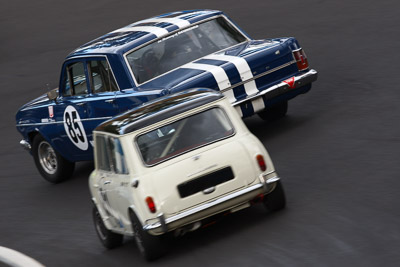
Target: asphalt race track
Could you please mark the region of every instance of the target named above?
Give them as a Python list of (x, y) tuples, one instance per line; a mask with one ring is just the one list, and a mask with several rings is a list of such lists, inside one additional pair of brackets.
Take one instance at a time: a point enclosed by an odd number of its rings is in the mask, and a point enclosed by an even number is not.
[(17, 250), (32, 257), (47, 266), (143, 266), (148, 265), (140, 256), (133, 239), (127, 239), (123, 247), (108, 251), (100, 244), (93, 227), (87, 179), (93, 167), (91, 163), (79, 164), (73, 179), (58, 185), (48, 184), (37, 172), (31, 156), (19, 146), (20, 136), (16, 130), (14, 116), (19, 106), (47, 91), (47, 82), (50, 89), (56, 87), (63, 58), (74, 48), (103, 34), (138, 20), (169, 11), (199, 8), (222, 9), (254, 38), (293, 36), (297, 37), (308, 56), (311, 67), (319, 71), (319, 79), (309, 93), (290, 102), (289, 113), (285, 119), (267, 124), (256, 116), (246, 120), (248, 126), (262, 141), (269, 151), (286, 189), (288, 206), (285, 211), (267, 215), (262, 204), (233, 214), (213, 226), (170, 241), (169, 254), (151, 265), (156, 266), (400, 266), (400, 97), (399, 52), (400, 4), (397, 0), (377, 1), (369, 0), (329, 1), (320, 0), (244, 1), (119, 1), (103, 0), (37, 1), (17, 0), (2, 2), (0, 9), (0, 127), (1, 131), (0, 150), (0, 245)]

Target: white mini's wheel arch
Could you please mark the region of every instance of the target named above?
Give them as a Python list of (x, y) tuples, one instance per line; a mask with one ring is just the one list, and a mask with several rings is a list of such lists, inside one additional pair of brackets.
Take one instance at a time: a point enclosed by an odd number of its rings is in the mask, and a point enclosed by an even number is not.
[(29, 257), (17, 251), (4, 247), (0, 246), (0, 263), (4, 263), (10, 266), (17, 267), (23, 267), (27, 266), (34, 267), (43, 267), (45, 266), (32, 258)]

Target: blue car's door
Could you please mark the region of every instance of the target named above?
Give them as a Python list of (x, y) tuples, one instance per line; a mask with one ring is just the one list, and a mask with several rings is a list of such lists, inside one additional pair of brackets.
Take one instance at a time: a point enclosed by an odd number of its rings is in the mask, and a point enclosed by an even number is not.
[(52, 140), (57, 150), (69, 160), (73, 161), (91, 159), (93, 152), (87, 134), (92, 132), (88, 128), (88, 122), (89, 116), (87, 102), (87, 98), (89, 91), (88, 75), (85, 60), (81, 59), (67, 61), (63, 67), (59, 90), (59, 96), (57, 100), (57, 104), (54, 108), (54, 114), (56, 121), (63, 122), (57, 125), (57, 131), (54, 130)]
[(127, 90), (123, 90), (116, 93), (116, 97), (115, 102), (118, 107), (120, 113), (127, 111), (135, 107), (139, 106), (148, 101), (158, 96), (158, 95), (154, 96), (154, 92), (150, 91), (143, 93), (135, 91), (137, 90), (131, 89), (125, 89)]
[(63, 123), (58, 125), (58, 139), (56, 142), (56, 149), (61, 152), (63, 156), (72, 161), (76, 161), (89, 160), (93, 159), (93, 138), (92, 131), (102, 122), (113, 117), (122, 112), (155, 98), (159, 96), (160, 90), (141, 92), (134, 91), (133, 89), (120, 90), (116, 82), (115, 77), (106, 56), (97, 56), (95, 57), (90, 57), (71, 59), (64, 64), (62, 79), (60, 85), (60, 94), (55, 112), (56, 117)]
[(119, 109), (115, 100), (116, 98), (116, 94), (119, 90), (112, 71), (106, 57), (93, 57), (87, 59), (87, 65), (90, 88), (90, 93), (86, 98), (86, 102), (88, 115), (87, 126), (87, 134), (91, 144), (92, 142), (92, 131), (101, 123), (106, 120), (111, 118), (119, 113)]

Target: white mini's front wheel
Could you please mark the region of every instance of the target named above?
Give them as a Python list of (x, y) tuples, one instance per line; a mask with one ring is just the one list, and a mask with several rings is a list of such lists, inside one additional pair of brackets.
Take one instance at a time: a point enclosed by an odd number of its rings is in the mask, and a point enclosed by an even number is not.
[(99, 212), (97, 208), (94, 205), (92, 213), (95, 229), (98, 236), (103, 245), (107, 248), (110, 249), (117, 247), (121, 245), (123, 241), (123, 235), (118, 234), (114, 233), (107, 229)]

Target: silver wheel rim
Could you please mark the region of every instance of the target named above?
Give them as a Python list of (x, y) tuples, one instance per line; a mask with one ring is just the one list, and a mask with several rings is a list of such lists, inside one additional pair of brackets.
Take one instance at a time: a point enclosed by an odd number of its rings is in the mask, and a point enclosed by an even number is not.
[(43, 169), (49, 174), (54, 174), (57, 170), (57, 158), (54, 150), (48, 142), (44, 141), (43, 141), (39, 144), (38, 149), (38, 155), (40, 163)]

